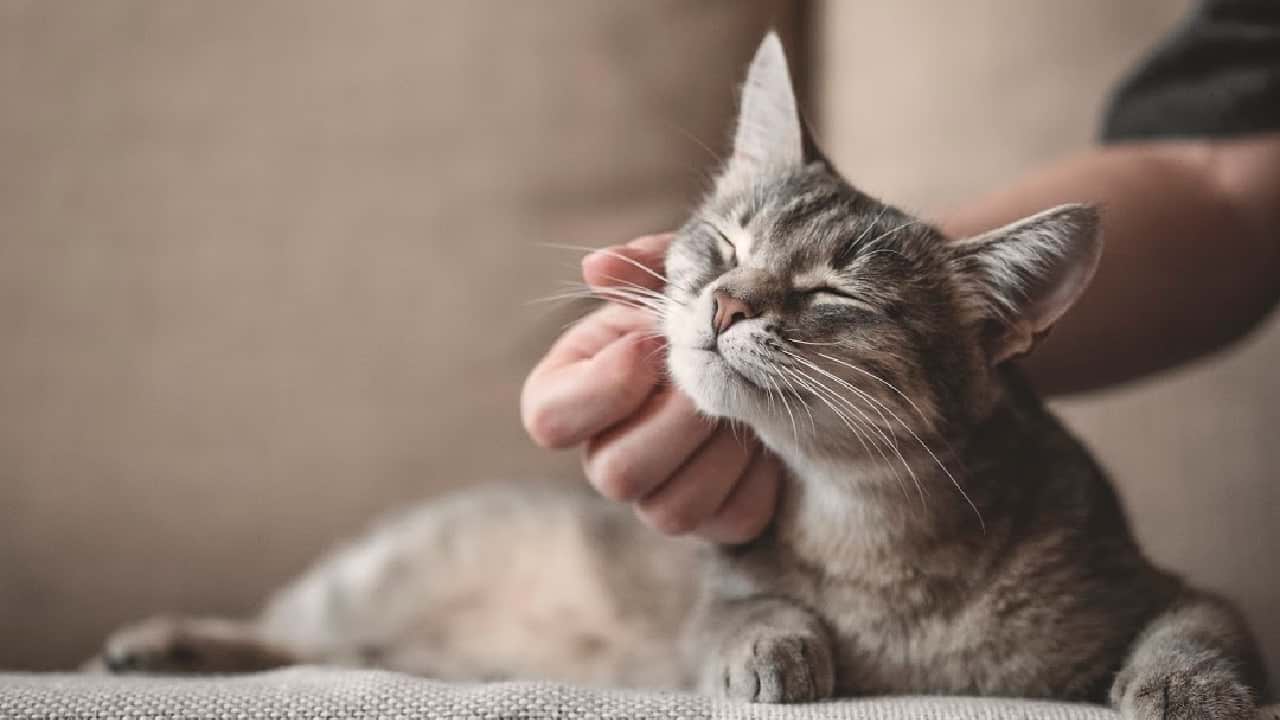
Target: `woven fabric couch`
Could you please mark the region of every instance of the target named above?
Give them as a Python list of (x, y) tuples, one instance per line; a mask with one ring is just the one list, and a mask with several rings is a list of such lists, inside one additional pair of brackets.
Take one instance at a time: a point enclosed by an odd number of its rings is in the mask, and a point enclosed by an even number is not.
[[(449, 719), (616, 720), (1113, 720), (1115, 713), (1100, 706), (1011, 699), (926, 697), (870, 698), (791, 706), (742, 704), (685, 694), (589, 690), (542, 683), (448, 684), (383, 672), (298, 668), (236, 678), (175, 679), (165, 678), (114, 678), (78, 675), (16, 675), (0, 678), (0, 717), (24, 720), (145, 718), (149, 720), (206, 719), (311, 718), (327, 720), (440, 720)], [(1280, 711), (1273, 707), (1260, 712), (1260, 720), (1280, 720)]]

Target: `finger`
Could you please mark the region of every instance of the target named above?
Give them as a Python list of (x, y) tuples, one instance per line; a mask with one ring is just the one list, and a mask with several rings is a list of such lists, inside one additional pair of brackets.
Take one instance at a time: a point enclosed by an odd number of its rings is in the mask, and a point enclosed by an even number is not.
[(751, 461), (754, 448), (748, 439), (735, 434), (722, 425), (669, 480), (637, 504), (636, 511), (646, 523), (665, 534), (678, 535), (692, 532), (703, 524), (722, 506)]
[(655, 320), (651, 313), (623, 305), (611, 303), (603, 306), (583, 317), (559, 337), (531, 373), (530, 380), (535, 380), (539, 374), (553, 372), (567, 365), (593, 357), (605, 347), (627, 335), (641, 331), (652, 332), (656, 330)]
[(623, 245), (604, 248), (584, 257), (582, 263), (583, 279), (587, 284), (598, 287), (618, 286), (630, 283), (657, 290), (665, 285), (663, 278), (666, 250), (674, 236), (670, 234), (661, 234), (641, 237)]
[[(559, 408), (573, 399), (561, 397), (563, 393), (574, 389), (573, 377), (587, 375), (590, 369), (585, 361), (591, 360), (607, 347), (629, 336), (639, 336), (653, 333), (653, 320), (648, 314), (618, 305), (609, 304), (588, 314), (557, 339), (548, 352), (537, 364), (526, 379), (521, 394), (521, 415), (526, 427), (541, 445), (560, 448), (560, 442), (543, 441), (533, 430), (533, 425), (542, 425), (534, 418), (556, 411), (547, 405), (552, 402)], [(650, 359), (655, 372), (662, 362), (662, 354), (655, 349), (661, 342), (654, 340), (655, 348), (647, 352), (642, 349), (634, 353), (636, 360)], [(602, 359), (600, 365), (609, 366), (609, 360)], [(625, 348), (617, 348), (616, 352), (625, 352)]]
[(584, 456), (584, 470), (590, 482), (604, 496), (617, 501), (633, 501), (647, 495), (669, 478), (713, 432), (715, 424), (699, 415), (687, 397), (667, 386), (660, 389), (646, 400), (634, 414), (616, 426), (590, 440)]
[(755, 456), (747, 469), (723, 504), (696, 532), (704, 538), (720, 544), (740, 544), (756, 538), (768, 525), (774, 515), (782, 479), (783, 468), (776, 457), (762, 448)]
[(616, 424), (636, 412), (651, 394), (661, 378), (660, 358), (663, 341), (642, 332), (631, 332), (610, 343), (593, 356), (558, 367), (551, 366), (535, 371), (526, 383), (521, 400), (522, 420), (528, 433), (541, 447), (564, 448), (576, 445)]
[(654, 333), (653, 317), (648, 314), (622, 305), (606, 305), (586, 315), (560, 336), (525, 379), (525, 386), (521, 393), (521, 405), (526, 410), (530, 401), (536, 400), (547, 383), (548, 375), (557, 375), (568, 366), (578, 364), (595, 356), (606, 347), (632, 334)]

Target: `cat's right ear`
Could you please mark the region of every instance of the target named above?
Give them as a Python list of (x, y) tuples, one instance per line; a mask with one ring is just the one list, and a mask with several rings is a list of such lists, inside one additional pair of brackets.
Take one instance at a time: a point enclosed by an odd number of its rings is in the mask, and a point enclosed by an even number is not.
[(949, 246), (953, 267), (961, 283), (965, 306), (983, 326), (982, 342), (992, 365), (1026, 354), (1083, 293), (1094, 273), (1101, 257), (1102, 241), (1098, 211), (1090, 205), (1072, 204), (1059, 206), (978, 236), (954, 242)]
[(733, 151), (723, 178), (731, 182), (736, 180), (749, 182), (753, 177), (789, 172), (815, 161), (825, 161), (815, 146), (800, 114), (784, 49), (778, 35), (771, 31), (765, 36), (752, 61), (742, 90), (740, 110), (734, 140)]

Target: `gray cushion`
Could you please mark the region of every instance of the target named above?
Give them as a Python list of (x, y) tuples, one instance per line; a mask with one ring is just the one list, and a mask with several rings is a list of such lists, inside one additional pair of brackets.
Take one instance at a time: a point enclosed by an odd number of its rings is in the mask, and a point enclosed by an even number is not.
[(0, 675), (0, 718), (159, 718), (323, 718), (327, 720), (353, 720), (367, 718), (780, 718), (798, 720), (807, 718), (981, 720), (1040, 718), (1048, 720), (1112, 720), (1114, 713), (1099, 706), (1022, 700), (928, 697), (868, 698), (798, 706), (746, 705), (686, 694), (593, 690), (543, 683), (449, 684), (380, 671), (357, 671), (316, 668), (296, 668), (262, 674), (219, 678), (114, 677), (94, 675)]

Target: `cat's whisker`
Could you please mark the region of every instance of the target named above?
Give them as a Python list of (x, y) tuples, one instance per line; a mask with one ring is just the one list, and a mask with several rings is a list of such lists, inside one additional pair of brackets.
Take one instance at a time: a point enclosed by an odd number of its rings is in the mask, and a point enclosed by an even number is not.
[(817, 356), (845, 366), (887, 387), (910, 406), (917, 415), (932, 429), (934, 423), (912, 399), (892, 383), (865, 369), (818, 351)]
[[(870, 433), (873, 438), (888, 447), (894, 447), (890, 437), (881, 429), (877, 427), (863, 411), (852, 403), (849, 399), (844, 397), (817, 378), (810, 375), (798, 367), (790, 366), (788, 370), (803, 377), (812, 384), (820, 388), (832, 398), (839, 402), (845, 407), (846, 411), (855, 413), (860, 426)], [(822, 393), (817, 393), (820, 397)]]
[(804, 341), (793, 338), (786, 338), (787, 341), (798, 344), (816, 346), (843, 346), (845, 343), (839, 341), (833, 342), (816, 342)]
[(623, 289), (643, 295), (668, 304), (683, 305), (686, 304), (663, 293), (627, 280), (610, 276), (605, 276), (611, 280), (620, 283), (623, 287), (616, 289)]
[(867, 243), (868, 245), (872, 245), (891, 236), (904, 229), (911, 226), (923, 224), (920, 220), (913, 220), (901, 224), (878, 236)]
[(584, 252), (590, 254), (599, 252), (627, 263), (642, 271), (663, 283), (688, 292), (688, 290), (672, 282), (663, 274), (656, 271), (640, 262), (621, 253), (605, 248), (597, 248), (556, 243), (538, 243), (547, 248)]
[(794, 368), (779, 366), (780, 370), (791, 374), (800, 385), (806, 389), (825, 405), (850, 431), (862, 446), (865, 452), (870, 456), (873, 452), (872, 447), (879, 453), (884, 461), (891, 469), (901, 486), (901, 479), (896, 470), (889, 462), (887, 455), (875, 444), (868, 445), (869, 437), (859, 428), (857, 420), (851, 418), (844, 412), (839, 409), (818, 389), (814, 385), (815, 381), (802, 373), (798, 373)]
[[(852, 418), (845, 412), (836, 407), (832, 400), (815, 391), (819, 398), (841, 421), (855, 436), (869, 457), (874, 453), (879, 456), (880, 460), (894, 478), (905, 500), (910, 501), (910, 496), (898, 467), (885, 452), (881, 444), (876, 442), (874, 437), (859, 429), (859, 425), (865, 428), (865, 423), (860, 423), (856, 418)], [(824, 385), (826, 392), (847, 406), (847, 401)], [(922, 506), (926, 509), (924, 495), (920, 493), (918, 481), (916, 485)], [(812, 381), (820, 385), (817, 380)], [(793, 372), (801, 372), (797, 369)]]
[(659, 318), (665, 318), (669, 311), (669, 302), (663, 297), (640, 294), (626, 288), (606, 287), (594, 287), (581, 284), (558, 294), (534, 300), (529, 302), (543, 302), (570, 299), (605, 299), (640, 309), (647, 310)]
[(889, 409), (870, 394), (822, 368), (807, 358), (782, 348), (777, 349), (797, 361), (829, 378), (847, 390), (853, 393), (876, 412), (884, 426), (880, 427), (866, 418), (869, 425), (879, 431), (885, 442), (897, 451), (898, 449), (896, 439), (891, 435), (886, 435), (886, 427), (890, 433), (894, 429), (885, 414)]
[[(903, 429), (907, 431), (915, 440), (929, 455), (938, 468), (945, 474), (976, 515), (980, 524), (985, 532), (985, 521), (979, 509), (960, 483), (927, 443), (913, 430), (895, 414), (889, 411), (891, 415)], [(887, 381), (865, 370), (845, 361), (830, 356), (819, 352), (820, 356), (861, 373), (887, 386), (911, 405), (923, 419), (923, 413), (916, 404), (900, 390)]]
[[(648, 353), (643, 359), (644, 363), (648, 364), (661, 356), (665, 352), (665, 348), (659, 347)], [(656, 336), (655, 335), (647, 334), (641, 337), (648, 339)], [(662, 363), (663, 372), (666, 373), (666, 367), (665, 363)], [(659, 333), (656, 337), (662, 337)]]
[(738, 433), (738, 424), (734, 419), (730, 418), (726, 422), (733, 438), (738, 444), (743, 445), (744, 444)]
[(853, 265), (846, 270), (846, 274), (851, 274), (858, 264), (865, 262), (866, 260), (879, 254), (884, 254), (895, 255), (909, 261), (911, 260), (904, 254), (896, 250), (885, 248), (882, 248), (863, 253), (861, 251), (856, 257)]
[(889, 209), (889, 205), (886, 205), (881, 208), (879, 212), (854, 241), (854, 245), (856, 246), (861, 244), (865, 238), (879, 222)]
[(599, 294), (593, 292), (579, 291), (569, 291), (529, 300), (524, 304), (531, 305), (544, 303), (561, 302), (571, 300), (591, 300), (614, 299), (621, 304), (638, 309), (652, 311), (651, 307), (642, 303), (638, 299), (624, 298), (606, 298)]
[(778, 391), (778, 396), (784, 407), (790, 419), (793, 432), (793, 438), (797, 448), (799, 445), (798, 431), (794, 415), (787, 400), (782, 392), (781, 387), (777, 383), (769, 374), (765, 376), (767, 381), (773, 384)]
[(567, 281), (567, 285), (577, 291), (591, 294), (604, 298), (622, 298), (644, 303), (660, 314), (665, 316), (673, 306), (684, 306), (682, 302), (670, 298), (663, 294), (626, 281), (617, 280), (624, 285), (618, 286), (594, 286), (576, 281)]
[(775, 371), (783, 369), (773, 364), (772, 368), (775, 372), (775, 376), (781, 379), (788, 387), (800, 406), (806, 413), (809, 419), (811, 430), (811, 435), (816, 435), (817, 431), (815, 419), (809, 407), (790, 380), (783, 374)]
[[(873, 446), (905, 492), (901, 476), (880, 443), (892, 449), (898, 460), (911, 478), (917, 490), (923, 507), (927, 510), (924, 490), (914, 471), (896, 445), (883, 430), (875, 426), (866, 415), (849, 400), (821, 381), (797, 368), (790, 368), (793, 372), (801, 374), (816, 386), (820, 387), (833, 398), (844, 405), (847, 409), (857, 414), (862, 420), (863, 426), (879, 439), (881, 443), (872, 442)], [(818, 395), (848, 426), (849, 422), (842, 412), (836, 409), (828, 399)], [(857, 431), (850, 425), (851, 430)]]
[[(832, 374), (806, 359), (785, 350), (783, 352), (821, 373), (856, 394), (875, 409), (883, 422), (888, 423), (885, 412), (891, 417), (919, 443), (955, 484), (955, 480), (950, 472), (945, 468), (929, 446), (887, 406), (869, 394), (853, 386), (841, 378)], [(906, 460), (895, 442), (893, 448), (898, 457), (911, 476), (922, 496), (924, 492), (915, 472)], [(960, 487), (956, 485), (967, 501), (968, 497)], [(974, 503), (970, 502), (971, 508)]]
[(610, 276), (606, 276), (620, 285), (591, 285), (581, 281), (571, 280), (561, 281), (561, 284), (571, 288), (600, 292), (626, 292), (645, 296), (665, 303), (674, 301), (663, 293), (641, 285)]

